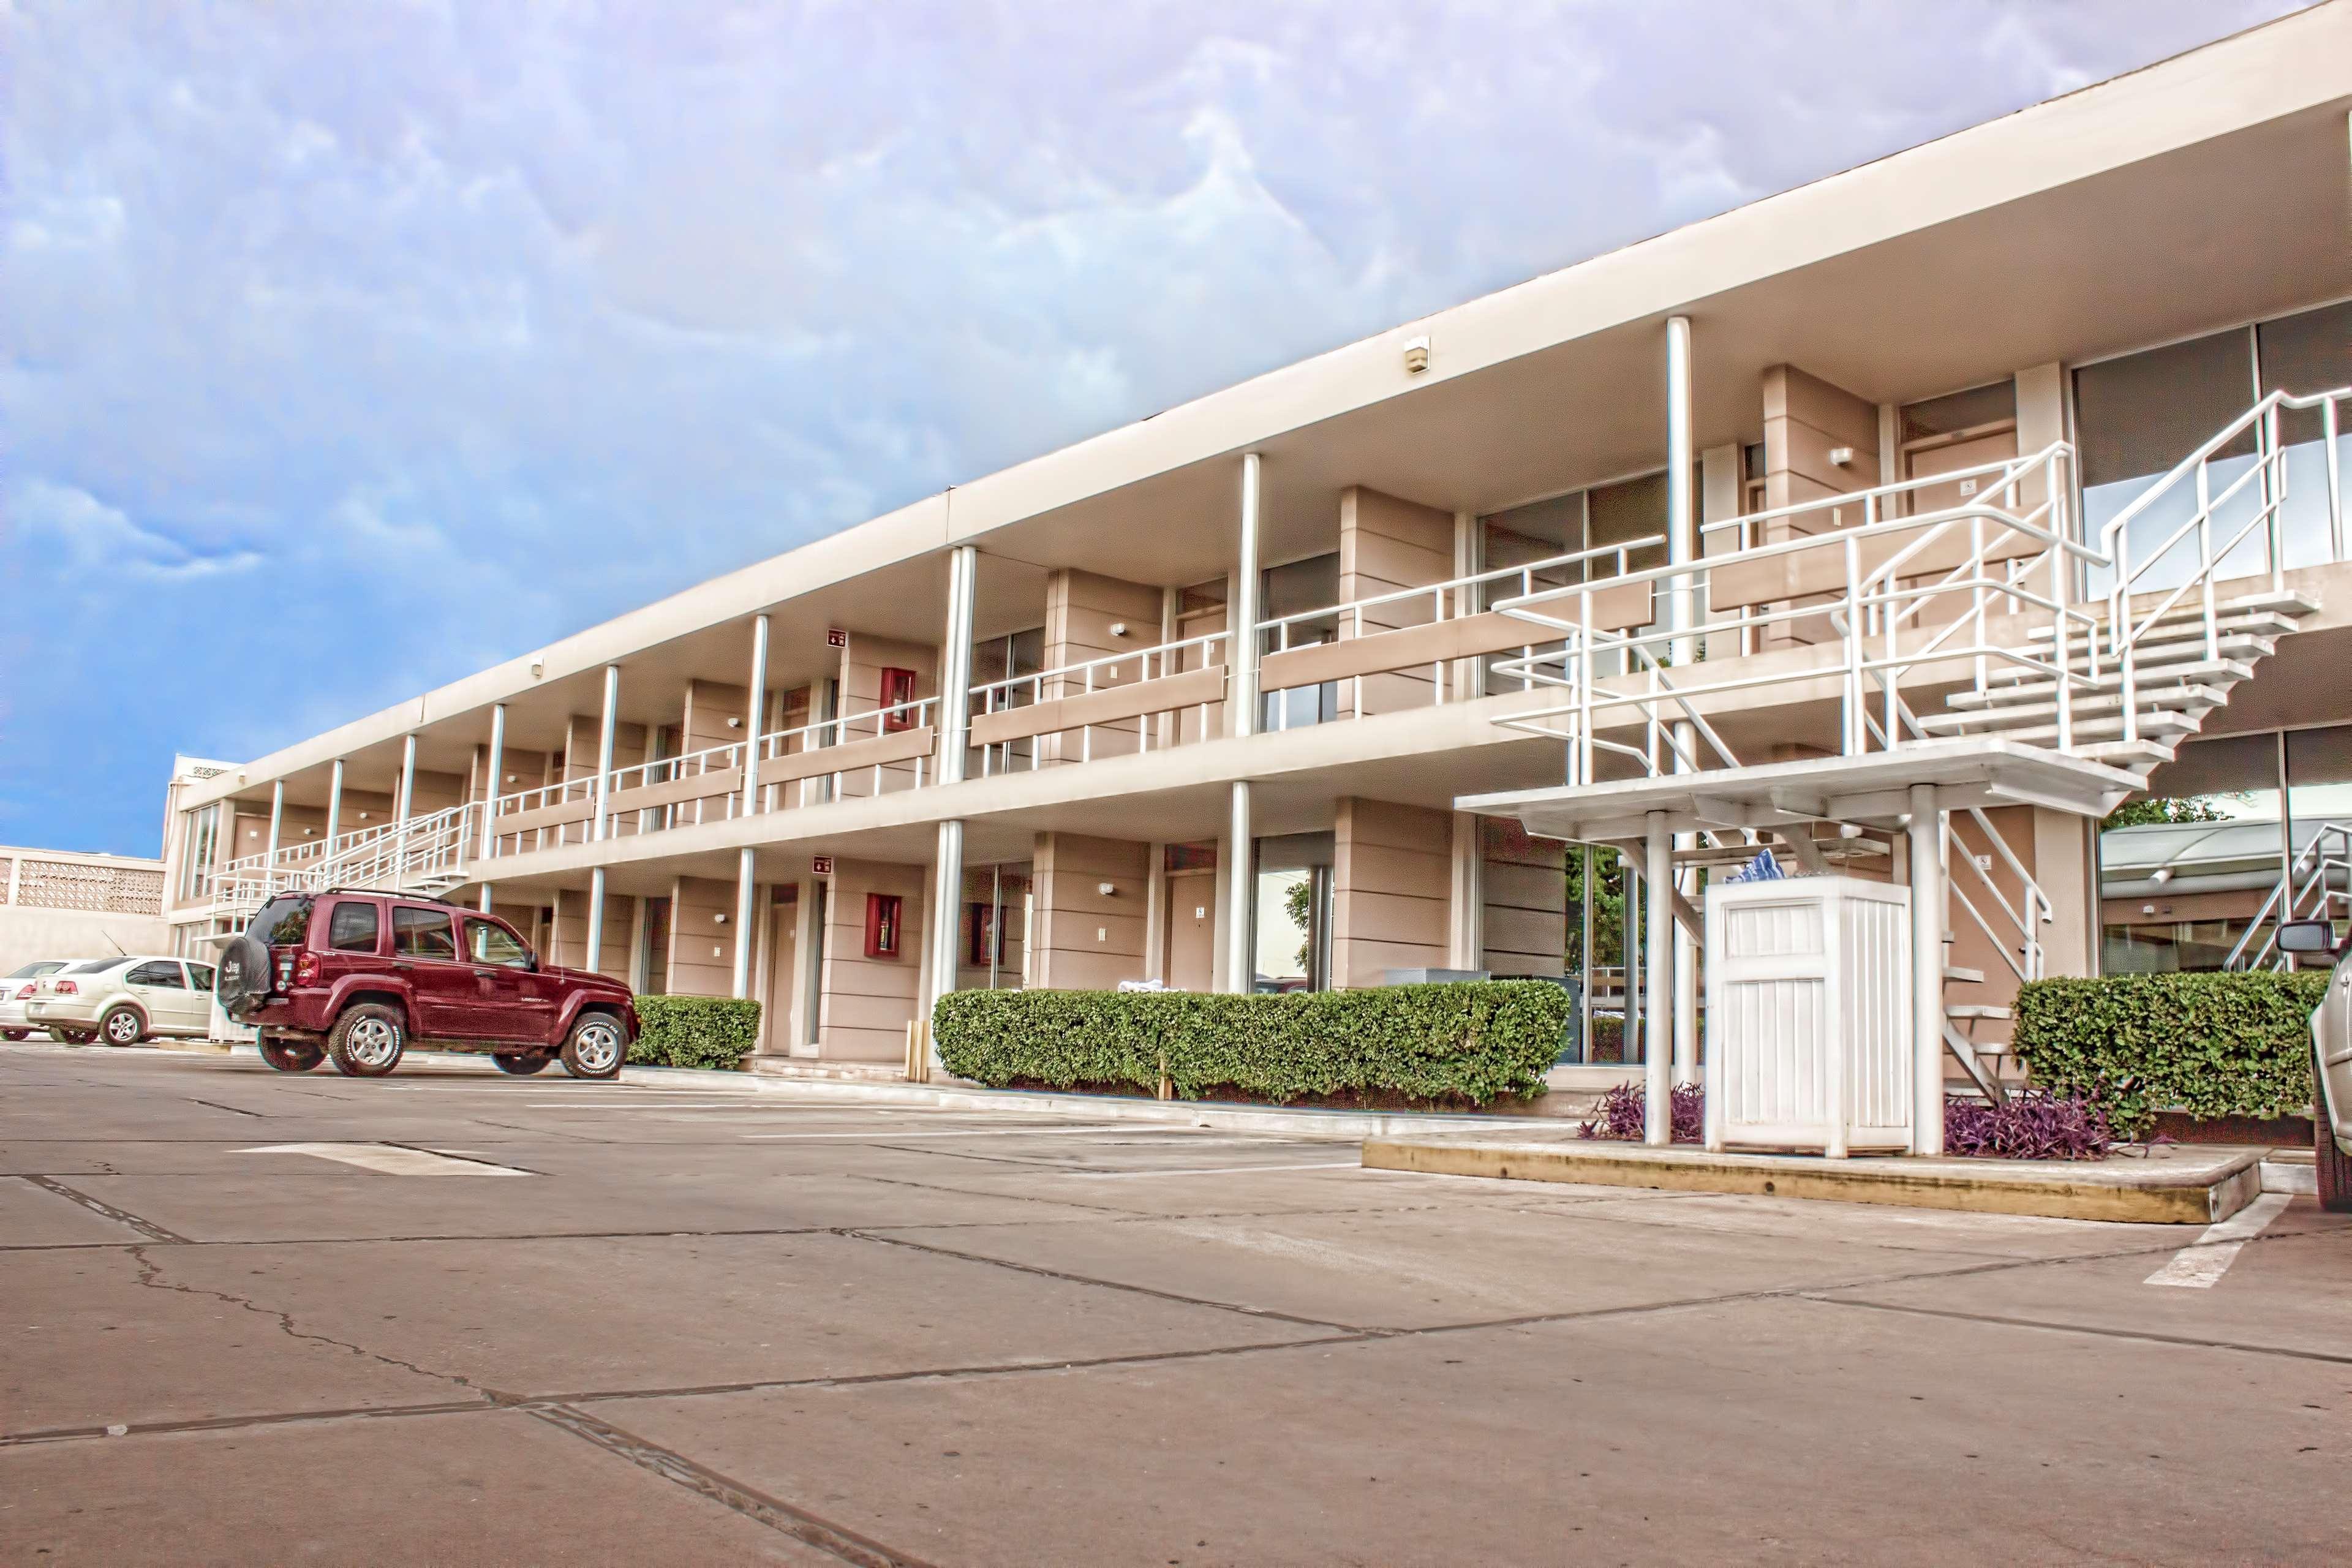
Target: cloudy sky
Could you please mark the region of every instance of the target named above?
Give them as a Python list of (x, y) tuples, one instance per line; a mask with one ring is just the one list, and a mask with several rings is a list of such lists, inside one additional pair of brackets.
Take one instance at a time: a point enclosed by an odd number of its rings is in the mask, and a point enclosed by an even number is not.
[(0, 843), (153, 854), (172, 753), (245, 759), (893, 506), (1399, 321), (1997, 115), (2296, 8), (2296, 0), (1601, 0), (856, 4), (147, 3), (0, 0)]

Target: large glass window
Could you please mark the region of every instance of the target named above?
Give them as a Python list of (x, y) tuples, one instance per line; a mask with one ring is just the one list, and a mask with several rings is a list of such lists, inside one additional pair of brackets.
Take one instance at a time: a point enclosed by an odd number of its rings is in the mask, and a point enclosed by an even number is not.
[[(1312, 616), (1261, 635), (1261, 653), (1331, 643), (1339, 639), (1339, 556), (1336, 552), (1265, 569), (1262, 574), (1261, 618), (1270, 621), (1330, 608), (1333, 614)], [(1261, 728), (1267, 730), (1286, 730), (1328, 721), (1337, 717), (1339, 683), (1328, 682), (1262, 694)]]
[(2277, 735), (2266, 733), (2189, 742), (2151, 776), (2147, 794), (2121, 806), (2102, 824), (2098, 838), (2103, 968), (2108, 973), (2210, 971), (2249, 963), (2274, 928), (2274, 911), (2267, 912), (2280, 877), (2282, 844)]
[(1257, 840), (1253, 989), (1260, 994), (1329, 989), (1335, 835), (1326, 832), (1265, 837)]
[(450, 916), (444, 912), (423, 909), (395, 907), (392, 913), (394, 955), (418, 959), (454, 961), (457, 954)]
[[(2262, 324), (2256, 335), (2263, 391), (2303, 395), (2352, 385), (2352, 300)], [(2321, 411), (2283, 411), (2280, 436), (2284, 451), (2281, 528), (2285, 562), (2289, 567), (2322, 563), (2335, 560), (2327, 503), (2327, 472)], [(2338, 425), (2337, 451), (2339, 483), (2352, 483), (2352, 432)], [(2339, 421), (2352, 411), (2339, 407)]]
[[(2168, 472), (2252, 405), (2256, 398), (2252, 334), (2237, 329), (2081, 368), (2074, 373), (2085, 531), (2095, 542)], [(2127, 543), (2137, 590), (2170, 587), (2191, 579), (2199, 569), (2198, 541), (2192, 536), (2165, 550), (2166, 541), (2197, 511), (2194, 488), (2183, 485), (2132, 519)], [(2210, 482), (2218, 496), (2253, 465), (2254, 443), (2250, 433), (2217, 453)], [(2260, 513), (2259, 486), (2251, 483), (2215, 516), (2216, 547)], [(2252, 537), (2223, 559), (2223, 575), (2249, 574), (2262, 568), (2262, 543)], [(2099, 573), (2090, 585), (2095, 592), (2108, 589), (2113, 578)]]
[(193, 900), (201, 894), (215, 852), (221, 806), (216, 803), (193, 814), (184, 851), (180, 893), (182, 900)]
[(964, 874), (958, 989), (1022, 989), (1026, 983), (1027, 937), (1032, 904), (1032, 864), (1025, 861), (967, 868)]
[(2285, 919), (2330, 919), (2340, 931), (2352, 916), (2352, 724), (2287, 732), (2283, 746), (2288, 804), (2289, 905)]

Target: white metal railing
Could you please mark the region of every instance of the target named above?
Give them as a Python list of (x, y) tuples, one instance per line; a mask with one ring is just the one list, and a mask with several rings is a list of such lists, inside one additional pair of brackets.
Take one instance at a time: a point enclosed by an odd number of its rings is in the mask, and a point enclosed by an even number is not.
[[(854, 741), (871, 740), (931, 724), (938, 707), (937, 698), (923, 698), (856, 714), (845, 714), (760, 736), (756, 753), (762, 767), (770, 761), (803, 758), (810, 752), (843, 747)], [(864, 776), (868, 795), (887, 793), (894, 780), (902, 780), (904, 788), (921, 789), (936, 780), (936, 770), (919, 754), (908, 762), (872, 763), (857, 768), (831, 771), (781, 784), (762, 782), (759, 790), (759, 810), (784, 809), (786, 789), (791, 790), (788, 805), (798, 807), (844, 797), (852, 777)]]
[[(1229, 643), (1230, 631), (1218, 631), (974, 684), (970, 691), (971, 711), (979, 716), (1161, 679), (1215, 663), (1212, 649)], [(1022, 761), (1034, 772), (1048, 760), (1042, 735), (981, 747), (982, 777), (1012, 770)], [(1152, 724), (1142, 721), (1158, 715), (1144, 715), (1135, 720), (1136, 751), (1147, 752), (1181, 743), (1181, 736), (1162, 733), (1155, 749)], [(1080, 723), (1077, 756), (1050, 760), (1087, 762), (1093, 756), (1095, 723)], [(1206, 738), (1211, 702), (1180, 705), (1197, 709), (1202, 738)], [(1131, 679), (1119, 672), (1130, 665), (1135, 672)]]
[[(2317, 410), (2321, 419), (2326, 516), (2332, 561), (2347, 556), (2339, 438), (2343, 405), (2352, 398), (2352, 386), (2303, 396), (2273, 392), (2220, 430), (2112, 519), (2101, 531), (2101, 563), (2113, 568), (2105, 635), (2121, 673), (2125, 741), (2138, 739), (2137, 649), (2189, 593), (2198, 592), (2209, 660), (2220, 658), (2220, 634), (2215, 595), (2215, 578), (2238, 548), (2260, 532), (2265, 570), (2275, 590), (2284, 588), (2285, 554), (2283, 525), (2288, 496), (2288, 449), (2280, 440), (2282, 412)], [(2131, 525), (2183, 489), (2193, 489), (2194, 510), (2161, 542), (2143, 553), (2134, 548)], [(2178, 568), (2174, 554), (2194, 547), (2194, 571), (2143, 612), (2132, 603), (2136, 588), (2165, 570)], [(2228, 447), (2251, 432), (2257, 447), (2253, 461), (2215, 492), (2215, 464)], [(2248, 515), (2217, 548), (2217, 517), (2243, 495)]]
[[(1262, 620), (1257, 624), (1262, 653), (1278, 653), (1415, 626), (1462, 618), (1485, 612), (1488, 589), (1516, 584), (1519, 598), (1538, 593), (1538, 578), (1555, 578), (1573, 569), (1580, 584), (1595, 582), (1594, 573), (1602, 563), (1613, 564), (1613, 573), (1596, 581), (1601, 588), (1612, 587), (1627, 576), (1633, 553), (1664, 545), (1664, 535), (1651, 535), (1615, 543), (1579, 550), (1513, 566), (1492, 568), (1433, 584), (1398, 589), (1328, 606)], [(1365, 613), (1393, 605), (1415, 609), (1426, 601), (1427, 617), (1398, 626), (1365, 625)], [(1429, 664), (1434, 705), (1449, 701), (1445, 665), (1455, 661), (1443, 658)], [(1363, 672), (1352, 676), (1351, 716), (1364, 716)], [(1329, 622), (1329, 637), (1294, 643), (1293, 638), (1320, 623)], [(1280, 703), (1273, 728), (1280, 731), (1290, 728), (1291, 705)], [(1522, 658), (1535, 655), (1540, 638), (1521, 647)], [(1521, 675), (1522, 689), (1537, 684), (1532, 677)], [(1402, 673), (1406, 666), (1365, 674)], [(1262, 695), (1282, 689), (1261, 685)]]
[(2230, 970), (2275, 967), (2284, 960), (2276, 944), (2278, 927), (2291, 921), (2315, 919), (2339, 920), (2352, 913), (2352, 823), (2321, 822), (2308, 842), (2295, 853), (2222, 964)]
[(436, 889), (458, 879), (472, 842), (476, 807), (462, 804), (419, 817), (395, 821), (337, 837), (289, 864), (281, 851), (278, 864), (271, 867), (268, 854), (241, 858), (216, 869), (208, 879), (210, 897), (218, 910), (249, 912), (278, 892), (320, 890), (335, 887)]
[[(485, 858), (594, 838), (599, 799), (596, 776), (593, 774), (502, 795), (479, 807), (484, 816), (481, 835)], [(699, 777), (740, 767), (751, 742), (739, 740), (705, 748), (693, 752), (616, 767), (609, 775), (602, 798), (606, 804), (625, 792)], [(611, 830), (641, 833), (724, 819), (741, 814), (740, 788), (657, 805), (625, 807), (612, 813)], [(501, 822), (551, 806), (586, 803), (591, 810), (584, 819), (530, 827), (502, 826)]]
[[(588, 840), (592, 836), (593, 808), (597, 794), (595, 774), (590, 774), (504, 794), (489, 803), (489, 825), (485, 834), (495, 855), (504, 840), (515, 839), (517, 850), (543, 848)], [(501, 826), (502, 820), (560, 806), (584, 803), (592, 806), (590, 818), (521, 828)]]

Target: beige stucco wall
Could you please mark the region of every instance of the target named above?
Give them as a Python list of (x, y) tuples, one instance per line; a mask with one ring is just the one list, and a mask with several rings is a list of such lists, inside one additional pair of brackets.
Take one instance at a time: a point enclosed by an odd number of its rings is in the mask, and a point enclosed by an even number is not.
[(681, 995), (731, 996), (737, 927), (735, 923), (736, 884), (710, 879), (681, 876), (672, 884), (667, 994)]
[[(919, 1003), (924, 936), (925, 867), (842, 858), (835, 864), (820, 989), (820, 1055), (828, 1059), (892, 1063), (904, 1061), (908, 1025), (915, 1018)], [(867, 900), (870, 894), (896, 895), (902, 900), (899, 954), (894, 959), (867, 959), (864, 951)]]
[[(1150, 846), (1145, 843), (1064, 833), (1038, 834), (1033, 860), (1036, 896), (1032, 952), (1034, 983), (1041, 987), (1062, 989), (1110, 989), (1121, 982), (1144, 978)], [(1115, 889), (1107, 896), (1099, 890), (1106, 881)]]
[(1483, 967), (1497, 977), (1560, 974), (1566, 948), (1566, 847), (1557, 841), (1529, 838), (1513, 823), (1491, 819), (1482, 824)]
[[(1339, 600), (1347, 603), (1418, 585), (1445, 582), (1454, 576), (1453, 514), (1356, 485), (1340, 492)], [(1343, 685), (1339, 700), (1341, 713), (1355, 711), (1357, 690), (1361, 692), (1361, 712), (1374, 715), (1430, 703), (1433, 698), (1433, 668), (1374, 674)], [(1360, 616), (1362, 635), (1424, 624), (1437, 617), (1434, 595), (1398, 600), (1369, 609)], [(1358, 635), (1357, 616), (1341, 618), (1338, 634), (1343, 641)]]
[(1452, 813), (1350, 797), (1339, 802), (1335, 821), (1334, 915), (1331, 963), (1334, 985), (1342, 988), (1379, 986), (1391, 968), (1445, 967), (1449, 946)]

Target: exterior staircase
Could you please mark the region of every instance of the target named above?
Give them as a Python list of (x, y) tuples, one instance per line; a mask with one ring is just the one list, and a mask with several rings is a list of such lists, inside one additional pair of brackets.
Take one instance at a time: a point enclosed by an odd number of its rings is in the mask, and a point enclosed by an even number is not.
[(242, 922), (277, 894), (341, 888), (379, 889), (436, 898), (466, 881), (465, 864), (478, 808), (463, 804), (423, 816), (355, 831), (320, 844), (278, 853), (248, 856), (229, 863), (213, 874), (211, 887), (215, 916)]

